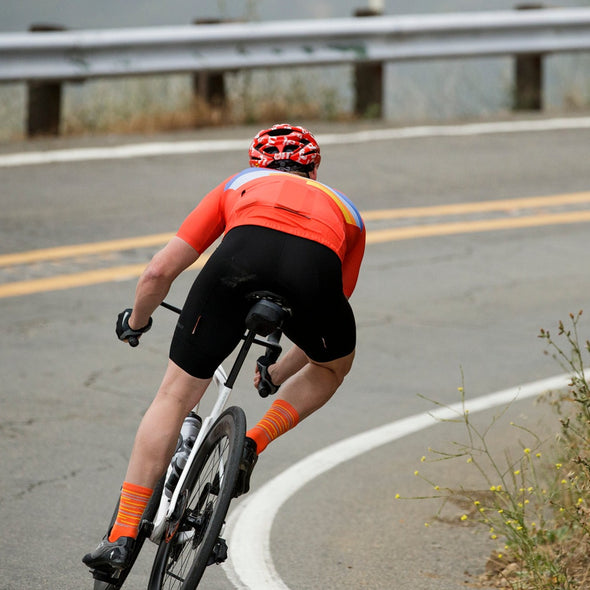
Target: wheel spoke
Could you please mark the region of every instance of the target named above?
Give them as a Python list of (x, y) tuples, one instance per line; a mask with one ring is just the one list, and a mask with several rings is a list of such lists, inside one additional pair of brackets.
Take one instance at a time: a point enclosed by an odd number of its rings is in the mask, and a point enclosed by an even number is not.
[(185, 581), (184, 579), (177, 575), (169, 569), (166, 571), (167, 575), (176, 580), (182, 583)]

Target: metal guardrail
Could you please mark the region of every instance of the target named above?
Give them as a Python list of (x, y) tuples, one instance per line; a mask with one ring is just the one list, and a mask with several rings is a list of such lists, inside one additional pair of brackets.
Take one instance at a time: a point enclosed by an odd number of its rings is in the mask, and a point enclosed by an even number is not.
[(590, 9), (580, 8), (449, 14), (251, 23), (234, 23), (152, 28), (0, 34), (0, 82), (52, 80), (70, 81), (94, 78), (154, 74), (313, 65), (354, 64), (407, 60), (565, 52), (590, 50)]

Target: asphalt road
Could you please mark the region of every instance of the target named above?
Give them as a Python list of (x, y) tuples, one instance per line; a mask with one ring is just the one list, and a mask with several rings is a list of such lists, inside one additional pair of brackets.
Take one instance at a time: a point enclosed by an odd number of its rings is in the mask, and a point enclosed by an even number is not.
[[(590, 169), (588, 162), (589, 128), (404, 138), (368, 142), (326, 141), (319, 179), (347, 193), (363, 212), (420, 207), (413, 211), (367, 214), (369, 242), (359, 284), (352, 300), (358, 323), (358, 351), (354, 370), (330, 404), (270, 447), (260, 459), (253, 478), (254, 492), (295, 462), (335, 442), (434, 407), (459, 401), (458, 386), (471, 398), (561, 373), (560, 367), (544, 354), (537, 333), (586, 306), (590, 285), (587, 258)], [(136, 272), (159, 246), (135, 243), (88, 254), (79, 245), (172, 232), (208, 189), (247, 163), (243, 151), (213, 152), (0, 167), (0, 287), (2, 380), (0, 386), (0, 590), (81, 589), (92, 583), (79, 558), (101, 538), (126, 467), (135, 429), (162, 376), (175, 317), (164, 309), (156, 313), (153, 329), (136, 350), (114, 340), (115, 314), (132, 303)], [(459, 424), (441, 424), (367, 452), (312, 480), (283, 504), (271, 530), (271, 553), (277, 573), (291, 590), (367, 588), (372, 589), (453, 590), (474, 584), (484, 568), (486, 557), (496, 546), (481, 527), (466, 526), (454, 513), (441, 521), (434, 518), (440, 503), (426, 500), (394, 500), (396, 494), (414, 498), (432, 490), (414, 471), (426, 469), (419, 458), (465, 437)], [(0, 146), (0, 160), (10, 153), (167, 141), (246, 139), (257, 130), (240, 128), (163, 137), (41, 141)], [(511, 420), (535, 428), (554, 420), (548, 411), (524, 400), (515, 404), (491, 436), (497, 452), (526, 443), (508, 426)], [(451, 487), (482, 485), (466, 464), (426, 464), (430, 477)], [(241, 377), (235, 399), (244, 407), (251, 422), (269, 405), (250, 389), (250, 374)], [(126, 586), (131, 590), (145, 588), (152, 551), (150, 547)], [(221, 568), (210, 568), (202, 587), (217, 590), (235, 588)], [(8, 261), (8, 254), (72, 245), (65, 254)], [(191, 270), (175, 284), (168, 300), (180, 305), (195, 272)], [(358, 132), (361, 126), (310, 125), (319, 135)], [(484, 427), (495, 413), (491, 410), (476, 417)], [(559, 199), (512, 201), (557, 195)]]

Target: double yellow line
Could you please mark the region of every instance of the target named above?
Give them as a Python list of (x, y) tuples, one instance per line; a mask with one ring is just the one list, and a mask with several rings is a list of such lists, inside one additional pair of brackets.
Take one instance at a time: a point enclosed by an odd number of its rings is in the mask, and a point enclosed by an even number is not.
[[(590, 220), (590, 210), (577, 210), (558, 213), (549, 213), (499, 218), (419, 225), (372, 231), (367, 234), (367, 243), (374, 243), (437, 236), (545, 226), (586, 222)], [(590, 203), (590, 192), (577, 193), (538, 197), (512, 199), (471, 203), (464, 203), (436, 206), (370, 211), (362, 215), (365, 221), (377, 220), (450, 216), (482, 213), (505, 212), (510, 213), (530, 209), (539, 209), (558, 206), (575, 205)]]
[[(370, 244), (427, 237), (577, 223), (590, 222), (590, 210), (581, 209), (551, 213), (544, 212), (530, 215), (506, 216), (487, 219), (466, 220), (442, 223), (438, 222), (368, 231), (366, 242)], [(516, 211), (531, 210), (563, 206), (571, 206), (590, 203), (590, 191), (570, 194), (446, 205), (367, 211), (362, 214), (366, 222), (389, 220), (434, 218), (497, 212), (512, 213)], [(0, 268), (56, 260), (163, 245), (173, 236), (172, 232), (148, 236), (37, 250), (12, 254), (0, 255)], [(37, 279), (0, 284), (0, 298), (12, 297), (36, 293), (137, 278), (146, 266), (142, 263)], [(206, 260), (203, 256), (194, 266), (201, 267)]]

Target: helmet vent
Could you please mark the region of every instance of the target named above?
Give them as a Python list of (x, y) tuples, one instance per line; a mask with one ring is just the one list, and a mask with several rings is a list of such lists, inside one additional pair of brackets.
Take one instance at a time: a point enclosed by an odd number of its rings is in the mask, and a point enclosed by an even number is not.
[(294, 130), (290, 128), (283, 128), (281, 129), (273, 129), (269, 130), (268, 135), (271, 136), (283, 136), (291, 134)]

